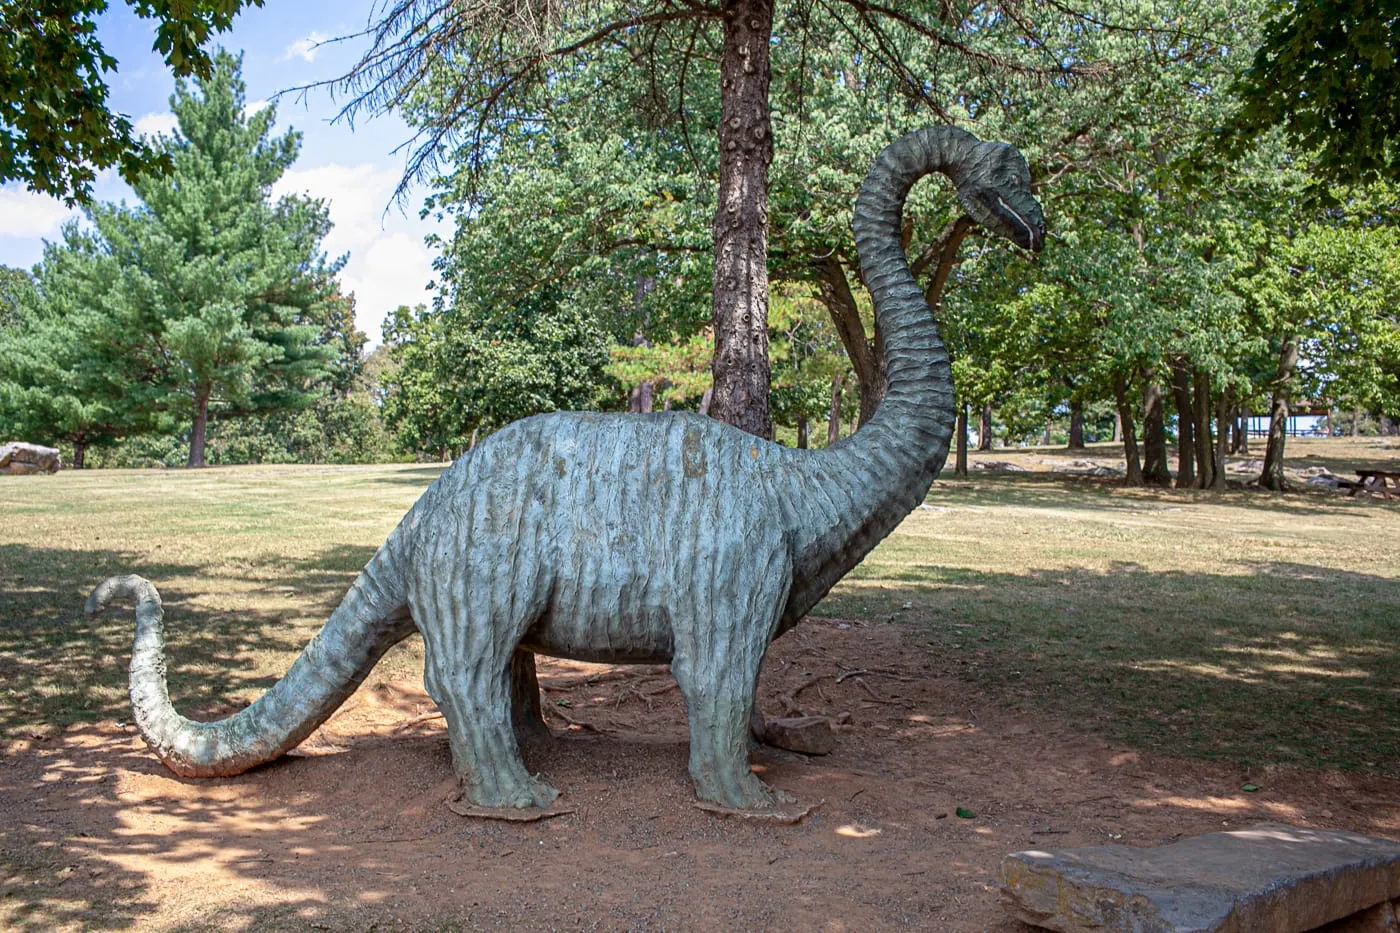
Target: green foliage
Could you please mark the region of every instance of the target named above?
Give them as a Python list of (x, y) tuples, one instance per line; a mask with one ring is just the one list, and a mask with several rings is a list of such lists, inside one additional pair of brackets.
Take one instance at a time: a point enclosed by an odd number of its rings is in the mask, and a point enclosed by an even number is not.
[[(0, 4), (0, 28), (6, 39), (0, 46), (0, 182), (19, 180), (38, 191), (61, 197), (70, 203), (88, 200), (97, 170), (117, 165), (126, 180), (134, 184), (141, 175), (169, 168), (166, 157), (134, 136), (130, 119), (109, 109), (106, 74), (115, 72), (118, 63), (102, 46), (97, 36), (97, 19), (109, 6), (107, 0), (29, 0)], [(203, 47), (214, 34), (228, 29), (239, 9), (249, 5), (262, 6), (264, 0), (126, 0), (138, 16), (156, 22), (155, 47), (177, 76), (207, 78), (212, 74), (212, 60)]]
[(1243, 76), (1239, 92), (1244, 105), (1226, 140), (1238, 155), (1244, 144), (1272, 127), (1281, 126), (1293, 142), (1314, 157), (1317, 174), (1335, 182), (1354, 184), (1384, 178), (1400, 182), (1400, 65), (1396, 51), (1400, 46), (1400, 2), (1392, 0), (1275, 0), (1251, 68)]
[(34, 433), (81, 447), (139, 433), (169, 433), (181, 422), (192, 426), (190, 462), (201, 463), (205, 422), (309, 408), (330, 387), (345, 391), (355, 374), (336, 369), (337, 358), (354, 364), (364, 339), (353, 332), (353, 305), (333, 292), (338, 263), (328, 262), (318, 245), (330, 227), (324, 204), (296, 196), (271, 202), (269, 189), (296, 158), (300, 137), (293, 131), (272, 139), (273, 107), (248, 117), (238, 59), (220, 51), (207, 78), (178, 82), (170, 104), (179, 121), (177, 132), (152, 144), (171, 167), (167, 175), (140, 175), (133, 185), (142, 202), (134, 206), (99, 204), (88, 209), (89, 228), (70, 223), (36, 269), (34, 299), (20, 326), (0, 339), (0, 402)]
[(493, 312), (472, 306), (445, 311), (400, 307), (386, 324), (384, 337), (394, 367), (382, 374), (385, 422), (391, 426), (401, 447), (408, 451), (455, 452), (467, 449), (474, 435), (489, 433), (519, 419), (542, 412), (595, 408), (604, 368), (608, 361), (608, 342), (589, 315), (568, 302), (537, 295), (510, 307)]

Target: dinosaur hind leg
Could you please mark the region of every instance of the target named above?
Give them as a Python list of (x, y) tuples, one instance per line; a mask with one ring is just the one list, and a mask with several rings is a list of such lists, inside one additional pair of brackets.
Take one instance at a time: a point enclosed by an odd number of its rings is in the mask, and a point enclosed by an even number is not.
[(769, 562), (745, 560), (730, 573), (715, 572), (710, 578), (709, 591), (693, 593), (694, 615), (674, 625), (675, 641), (672, 670), (686, 702), (690, 731), (690, 772), (698, 798), (738, 809), (767, 809), (789, 797), (770, 788), (749, 769), (751, 719), (756, 683), (764, 653), (776, 629), (791, 578), (790, 565), (784, 554), (775, 553)]
[(462, 783), (463, 794), (472, 804), (489, 808), (547, 808), (559, 792), (530, 775), (521, 758), (514, 727), (511, 680), (517, 642), (525, 625), (503, 624), (480, 599), (458, 600), (438, 589), (413, 610), (425, 643), (425, 686), (443, 714), (447, 725), (454, 769)]

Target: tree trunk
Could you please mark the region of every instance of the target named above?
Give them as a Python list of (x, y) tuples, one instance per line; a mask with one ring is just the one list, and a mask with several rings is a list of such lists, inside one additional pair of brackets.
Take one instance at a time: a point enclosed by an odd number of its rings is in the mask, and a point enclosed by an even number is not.
[(832, 254), (823, 258), (817, 265), (818, 296), (827, 309), (839, 338), (846, 351), (856, 378), (860, 399), (859, 423), (864, 424), (874, 413), (884, 395), (887, 383), (878, 328), (874, 340), (867, 338), (856, 301), (843, 264)]
[(1121, 439), (1124, 445), (1126, 474), (1125, 485), (1132, 486), (1144, 486), (1144, 479), (1140, 460), (1133, 415), (1129, 398), (1127, 381), (1122, 374), (1114, 373), (1114, 387), (1117, 421), (1121, 428)]
[(187, 465), (190, 468), (201, 468), (205, 466), (205, 450), (208, 413), (211, 389), (206, 387), (197, 388), (194, 400), (194, 410), (189, 457)]
[(1115, 409), (1112, 439), (1115, 444), (1123, 441), (1123, 421), (1121, 412)]
[(72, 469), (85, 469), (85, 455), (88, 444), (84, 441), (74, 441), (74, 452), (72, 464)]
[(1268, 436), (1263, 468), (1258, 481), (1261, 487), (1276, 491), (1285, 491), (1288, 487), (1283, 470), (1283, 463), (1289, 413), (1289, 398), (1292, 377), (1298, 360), (1298, 351), (1295, 337), (1287, 337), (1284, 341), (1280, 354), (1279, 365), (1273, 380), (1273, 392)]
[(1359, 436), (1359, 426), (1361, 421), (1362, 413), (1360, 407), (1353, 410), (1353, 416), (1350, 435), (1353, 439)]
[(829, 413), (827, 442), (829, 447), (835, 444), (840, 440), (840, 420), (842, 397), (843, 374), (838, 374), (833, 377), (832, 386), (832, 395)]
[(954, 475), (958, 477), (968, 477), (968, 445), (969, 405), (965, 402), (959, 406), (955, 431), (956, 443), (956, 451)]
[(1241, 427), (1240, 440), (1238, 452), (1242, 456), (1248, 456), (1250, 452), (1249, 449), (1249, 435), (1251, 416), (1251, 412), (1247, 406), (1241, 406), (1240, 415)]
[(1189, 376), (1183, 360), (1177, 359), (1172, 362), (1172, 394), (1177, 413), (1178, 433), (1178, 468), (1175, 486), (1179, 489), (1194, 487), (1196, 479), (1195, 468), (1194, 418)]
[(699, 404), (698, 413), (704, 416), (709, 416), (713, 395), (713, 387), (708, 387), (703, 393)]
[(1210, 489), (1225, 491), (1228, 487), (1225, 468), (1229, 442), (1229, 429), (1233, 404), (1233, 391), (1228, 386), (1222, 390), (1221, 396), (1216, 405), (1215, 417), (1216, 422), (1215, 459), (1213, 479)]
[(1333, 408), (1330, 402), (1329, 402), (1326, 414), (1326, 435), (1329, 439), (1335, 435), (1333, 412)]
[(1202, 489), (1215, 487), (1215, 460), (1211, 434), (1211, 422), (1212, 414), (1210, 381), (1208, 373), (1200, 369), (1196, 369), (1193, 375), (1193, 397), (1192, 414), (1194, 421), (1195, 452), (1197, 469), (1197, 487)]
[(653, 411), (654, 399), (654, 383), (650, 381), (645, 381), (633, 387), (629, 401), (629, 411), (636, 413), (647, 413)]
[(1145, 484), (1159, 486), (1171, 486), (1171, 476), (1167, 461), (1162, 387), (1148, 374), (1144, 375), (1143, 449), (1144, 453), (1143, 476)]
[(981, 451), (992, 451), (992, 407), (990, 403), (985, 403), (982, 407), (979, 422), (979, 441), (977, 449)]
[(796, 447), (799, 449), (808, 449), (809, 445), (808, 428), (808, 421), (805, 414), (797, 414), (797, 432)]
[(1083, 406), (1082, 401), (1073, 398), (1070, 403), (1070, 419), (1068, 448), (1072, 451), (1081, 451), (1085, 449), (1083, 430)]
[(767, 316), (769, 291), (767, 265), (768, 205), (768, 171), (773, 152), (769, 107), (770, 53), (774, 0), (722, 0), (723, 42), (720, 57), (721, 98), (719, 187), (714, 226), (713, 314), (716, 344), (712, 370), (715, 379), (711, 415), (759, 437), (771, 437)]

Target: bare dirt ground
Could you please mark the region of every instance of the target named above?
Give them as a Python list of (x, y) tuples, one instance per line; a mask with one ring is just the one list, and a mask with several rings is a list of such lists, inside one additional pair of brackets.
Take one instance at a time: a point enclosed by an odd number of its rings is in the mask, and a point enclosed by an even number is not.
[(157, 929), (779, 930), (868, 931), (912, 929), (968, 933), (1029, 931), (1003, 914), (996, 885), (1001, 857), (1012, 851), (1111, 843), (1145, 845), (1265, 819), (1400, 837), (1400, 781), (1371, 776), (1285, 770), (1263, 771), (1177, 760), (1114, 747), (1066, 722), (1007, 711), (957, 678), (955, 661), (933, 656), (912, 627), (812, 618), (774, 645), (766, 665), (762, 695), (765, 713), (848, 714), (835, 754), (817, 759), (765, 748), (754, 755), (764, 779), (821, 808), (799, 826), (761, 826), (696, 810), (686, 771), (686, 726), (681, 701), (666, 670), (543, 662), (541, 676), (556, 738), (529, 758), (577, 812), (539, 823), (511, 824), (461, 818), (443, 804), (453, 789), (443, 725), (416, 681), (366, 685), (297, 755), (231, 780), (187, 781), (165, 772), (127, 725), (108, 722), (18, 741), (0, 761), (0, 843), (9, 875), (0, 879), (0, 928)]

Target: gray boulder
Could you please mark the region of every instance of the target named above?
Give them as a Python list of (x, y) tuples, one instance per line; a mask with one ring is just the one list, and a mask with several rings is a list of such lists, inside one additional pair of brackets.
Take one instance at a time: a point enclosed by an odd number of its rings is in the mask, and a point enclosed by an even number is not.
[(35, 473), (56, 473), (62, 466), (60, 452), (56, 449), (23, 442), (10, 442), (0, 446), (0, 473), (19, 475)]

